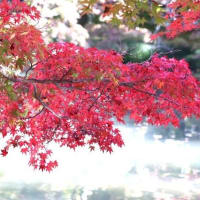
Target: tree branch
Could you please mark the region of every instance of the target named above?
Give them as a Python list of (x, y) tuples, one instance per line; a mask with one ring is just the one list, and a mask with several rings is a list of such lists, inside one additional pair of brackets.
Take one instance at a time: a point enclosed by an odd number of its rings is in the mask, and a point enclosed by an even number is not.
[(18, 82), (27, 83), (31, 83), (35, 84), (33, 83), (48, 84), (64, 83), (80, 83), (89, 82), (95, 80), (94, 78), (86, 79), (75, 80), (71, 79), (63, 79), (65, 80), (57, 79), (37, 79), (33, 78), (27, 79), (20, 77), (16, 78), (5, 76), (7, 75), (2, 74), (3, 77), (8, 80), (12, 82)]
[(25, 72), (25, 78), (27, 78), (28, 72), (32, 70), (33, 70), (33, 68), (36, 64), (33, 65), (31, 61), (29, 59), (30, 65), (30, 66)]
[(24, 119), (23, 120), (35, 118), (37, 116), (42, 113), (45, 108), (44, 105), (43, 107), (39, 112), (34, 115), (29, 117), (24, 117), (20, 119)]
[(123, 82), (121, 83), (120, 84), (120, 85), (129, 87), (135, 90), (136, 91), (146, 94), (150, 96), (155, 96), (153, 97), (159, 98), (165, 100), (169, 102), (177, 105), (179, 106), (181, 105), (176, 102), (172, 100), (165, 97), (162, 97), (155, 93), (150, 93), (152, 92), (145, 91), (141, 89), (136, 88), (134, 87), (134, 83), (129, 83)]
[[(95, 79), (94, 78), (82, 79), (77, 80), (69, 79), (63, 79), (65, 80), (57, 79), (36, 79), (32, 78), (28, 79), (20, 78), (22, 77), (18, 78), (8, 77), (3, 74), (1, 75), (8, 80), (12, 81), (13, 82), (17, 82), (30, 83), (34, 84), (34, 87), (36, 87), (35, 85), (36, 83), (45, 84), (51, 84), (68, 83), (85, 83), (93, 81), (95, 81)], [(163, 97), (156, 95), (158, 94), (151, 93), (147, 91), (140, 89), (134, 87), (136, 84), (132, 82), (121, 82), (120, 81), (119, 86), (125, 86), (133, 89), (139, 92), (165, 100), (169, 102), (177, 105), (180, 106), (178, 103), (170, 99)], [(59, 118), (67, 118), (58, 115), (50, 108), (43, 102), (42, 101), (41, 99), (37, 97), (36, 99), (38, 99), (43, 106), (52, 113)], [(108, 79), (103, 79), (102, 82), (107, 83), (105, 82), (109, 83), (111, 81)], [(75, 87), (71, 89), (76, 89)]]
[(68, 119), (68, 117), (66, 116), (61, 116), (53, 111), (47, 104), (43, 102), (37, 94), (37, 88), (35, 84), (33, 84), (34, 88), (34, 96), (43, 106), (45, 108), (49, 111), (55, 116), (60, 119), (65, 119), (63, 118)]
[(97, 103), (98, 99), (102, 96), (103, 92), (103, 90), (99, 92), (101, 93), (95, 98), (93, 102), (88, 109), (89, 112), (93, 106)]

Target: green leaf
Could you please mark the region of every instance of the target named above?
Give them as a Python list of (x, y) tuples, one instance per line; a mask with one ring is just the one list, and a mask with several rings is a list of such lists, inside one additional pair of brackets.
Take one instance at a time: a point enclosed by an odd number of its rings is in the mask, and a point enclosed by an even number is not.
[(16, 68), (22, 69), (24, 64), (24, 60), (22, 58), (18, 58), (16, 62)]
[(73, 73), (72, 76), (73, 78), (77, 78), (78, 77), (78, 73)]
[(114, 25), (118, 26), (122, 23), (121, 22), (117, 17), (113, 17), (115, 18), (112, 18), (111, 23)]
[(5, 89), (9, 98), (12, 100), (17, 100), (17, 96), (13, 89), (12, 85), (7, 81), (5, 85)]
[(23, 113), (20, 113), (20, 116), (24, 118), (27, 116), (29, 111), (28, 110), (27, 108)]

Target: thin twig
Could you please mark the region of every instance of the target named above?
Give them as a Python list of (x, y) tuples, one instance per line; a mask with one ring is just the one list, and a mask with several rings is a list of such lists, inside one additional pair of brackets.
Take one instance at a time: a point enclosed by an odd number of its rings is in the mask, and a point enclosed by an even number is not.
[(93, 106), (97, 103), (98, 99), (102, 96), (103, 90), (99, 92), (101, 93), (98, 95), (99, 96), (95, 98), (95, 99), (88, 109), (88, 113), (90, 111)]
[(65, 116), (61, 116), (54, 112), (46, 103), (41, 100), (37, 94), (37, 89), (36, 84), (33, 84), (34, 88), (34, 95), (35, 97), (43, 106), (44, 107), (49, 111), (55, 116), (60, 119), (65, 119), (63, 118), (67, 119), (69, 117)]
[(25, 78), (27, 78), (28, 72), (32, 70), (33, 70), (34, 65), (33, 65), (31, 61), (29, 59), (30, 65), (30, 67), (26, 70), (25, 74)]
[(38, 115), (42, 113), (45, 108), (43, 105), (43, 107), (39, 112), (32, 116), (19, 118), (25, 120), (34, 118), (38, 116)]
[(125, 83), (120, 83), (120, 85), (125, 86), (127, 86), (135, 90), (136, 91), (146, 94), (150, 96), (154, 96), (154, 97), (162, 99), (174, 104), (179, 106), (181, 105), (176, 102), (172, 100), (165, 97), (159, 96), (155, 93), (150, 93), (152, 92), (145, 91), (141, 89), (135, 88), (133, 83), (127, 83), (123, 82)]

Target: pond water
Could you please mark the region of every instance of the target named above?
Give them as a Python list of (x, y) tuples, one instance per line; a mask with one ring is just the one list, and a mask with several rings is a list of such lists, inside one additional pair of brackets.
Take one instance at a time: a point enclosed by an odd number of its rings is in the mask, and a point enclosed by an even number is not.
[(128, 126), (116, 125), (121, 131), (125, 144), (126, 145), (121, 148), (114, 147), (114, 152), (110, 154), (97, 151), (91, 152), (86, 148), (81, 148), (74, 151), (67, 148), (59, 148), (56, 146), (52, 145), (53, 153), (54, 151), (53, 158), (57, 159), (60, 166), (50, 173), (33, 170), (28, 164), (28, 157), (15, 150), (9, 152), (8, 156), (0, 159), (0, 170), (1, 176), (0, 178), (1, 184), (8, 182), (14, 182), (31, 184), (36, 182), (40, 182), (49, 184), (54, 188), (58, 190), (74, 185), (80, 185), (89, 190), (101, 187), (113, 187), (122, 186), (132, 190), (142, 190), (154, 192), (161, 188), (168, 190), (173, 190), (182, 191), (186, 193), (196, 192), (200, 191), (200, 181), (199, 177), (200, 161), (200, 145), (197, 143), (187, 143), (170, 140), (163, 142), (156, 141), (152, 142), (146, 141), (144, 138), (147, 127), (143, 126), (136, 127)]

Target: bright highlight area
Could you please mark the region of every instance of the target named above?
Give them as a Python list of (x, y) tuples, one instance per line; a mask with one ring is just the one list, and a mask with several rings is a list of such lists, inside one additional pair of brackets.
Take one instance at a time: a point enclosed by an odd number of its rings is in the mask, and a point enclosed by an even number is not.
[[(86, 194), (90, 194), (92, 190), (100, 188), (119, 187), (125, 188), (127, 192), (133, 195), (140, 196), (142, 191), (153, 192), (157, 194), (160, 189), (168, 191), (175, 191), (187, 194), (198, 192), (200, 188), (200, 179), (193, 179), (190, 176), (191, 165), (196, 163), (196, 162), (200, 157), (200, 149), (196, 146), (192, 144), (188, 144), (181, 142), (176, 142), (171, 140), (164, 142), (150, 142), (145, 140), (144, 138), (147, 127), (141, 126), (135, 128), (133, 127), (118, 126), (122, 133), (126, 145), (121, 148), (114, 148), (114, 152), (110, 154), (96, 151), (90, 152), (86, 147), (78, 149), (75, 151), (65, 148), (59, 148), (55, 146), (52, 146), (54, 152), (53, 157), (58, 160), (60, 166), (50, 173), (39, 171), (27, 166), (28, 160), (26, 156), (21, 156), (17, 150), (13, 150), (7, 157), (1, 159), (0, 171), (2, 175), (1, 179), (1, 183), (12, 182), (31, 184), (40, 182), (52, 186), (50, 187), (57, 191), (71, 187), (80, 186), (84, 188)], [(165, 170), (168, 164), (181, 169), (182, 177), (176, 177), (167, 173), (159, 177), (158, 169), (153, 172), (149, 166), (160, 166), (161, 169)]]

